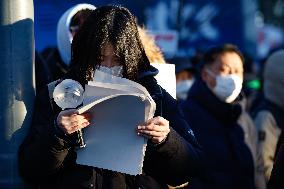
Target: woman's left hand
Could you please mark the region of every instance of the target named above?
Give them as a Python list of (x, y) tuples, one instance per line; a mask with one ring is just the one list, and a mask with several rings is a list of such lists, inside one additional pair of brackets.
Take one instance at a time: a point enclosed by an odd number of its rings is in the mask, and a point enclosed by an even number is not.
[(158, 144), (162, 142), (167, 136), (170, 131), (169, 125), (169, 121), (165, 119), (162, 117), (158, 116), (148, 120), (148, 121), (138, 126), (136, 131), (139, 136), (142, 136), (147, 138), (151, 140), (153, 143)]

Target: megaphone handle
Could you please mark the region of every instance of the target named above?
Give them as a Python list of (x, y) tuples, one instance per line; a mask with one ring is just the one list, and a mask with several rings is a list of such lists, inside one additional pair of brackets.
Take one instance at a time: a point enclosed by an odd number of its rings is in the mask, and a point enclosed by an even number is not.
[(83, 134), (82, 130), (81, 129), (76, 132), (77, 133), (78, 141), (77, 143), (79, 148), (84, 148), (86, 145), (84, 141)]

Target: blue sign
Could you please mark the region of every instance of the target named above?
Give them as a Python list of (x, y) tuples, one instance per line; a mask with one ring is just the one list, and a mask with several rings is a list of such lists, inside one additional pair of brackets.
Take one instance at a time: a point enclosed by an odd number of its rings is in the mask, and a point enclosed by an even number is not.
[(89, 3), (98, 6), (109, 4), (120, 4), (130, 9), (132, 13), (138, 17), (138, 21), (144, 24), (149, 30), (176, 30), (179, 37), (178, 48), (179, 54), (190, 54), (191, 50), (197, 48), (207, 48), (213, 45), (225, 43), (231, 43), (235, 44), (241, 48), (244, 48), (244, 35), (242, 5), (241, 1), (206, 0), (201, 0), (197, 1), (191, 0), (186, 0), (182, 1), (178, 0), (158, 0), (154, 1), (146, 0), (137, 1), (125, 0), (118, 1), (104, 0), (99, 1), (91, 0), (75, 0), (71, 1), (55, 0), (44, 1), (36, 0), (34, 1), (35, 11), (35, 30), (36, 50), (41, 51), (48, 46), (56, 46), (56, 30), (57, 22), (61, 15), (69, 8), (79, 3)]

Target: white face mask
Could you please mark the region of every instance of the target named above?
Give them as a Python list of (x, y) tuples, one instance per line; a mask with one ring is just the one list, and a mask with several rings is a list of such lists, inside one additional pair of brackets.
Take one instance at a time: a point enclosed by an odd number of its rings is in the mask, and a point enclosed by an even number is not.
[(177, 98), (180, 99), (185, 100), (187, 98), (187, 94), (192, 85), (194, 81), (194, 79), (190, 79), (192, 80), (184, 80), (177, 83), (176, 88)]
[(216, 85), (212, 90), (215, 95), (221, 100), (227, 103), (231, 103), (232, 102), (237, 98), (241, 91), (242, 87), (243, 80), (238, 76), (234, 74), (226, 75), (216, 75), (209, 70), (207, 70), (207, 73), (216, 78)]
[(123, 66), (115, 66), (108, 68), (110, 67), (103, 66), (99, 66), (98, 70), (105, 73), (118, 77), (122, 77), (123, 75)]

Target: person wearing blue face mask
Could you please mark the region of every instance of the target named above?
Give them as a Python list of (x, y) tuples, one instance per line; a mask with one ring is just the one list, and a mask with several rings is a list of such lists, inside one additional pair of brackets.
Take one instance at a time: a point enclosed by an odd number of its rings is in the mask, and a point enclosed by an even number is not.
[(261, 159), (258, 159), (257, 144), (257, 132), (252, 120), (248, 114), (244, 110), (245, 99), (241, 93), (243, 78), (243, 56), (236, 46), (229, 44), (215, 47), (210, 49), (205, 53), (200, 75), (196, 80), (188, 94), (187, 100), (182, 105), (183, 110), (189, 124), (190, 124), (204, 151), (203, 163), (205, 172), (201, 177), (192, 180), (190, 184), (190, 189), (245, 189), (265, 188), (265, 184), (262, 169)]

